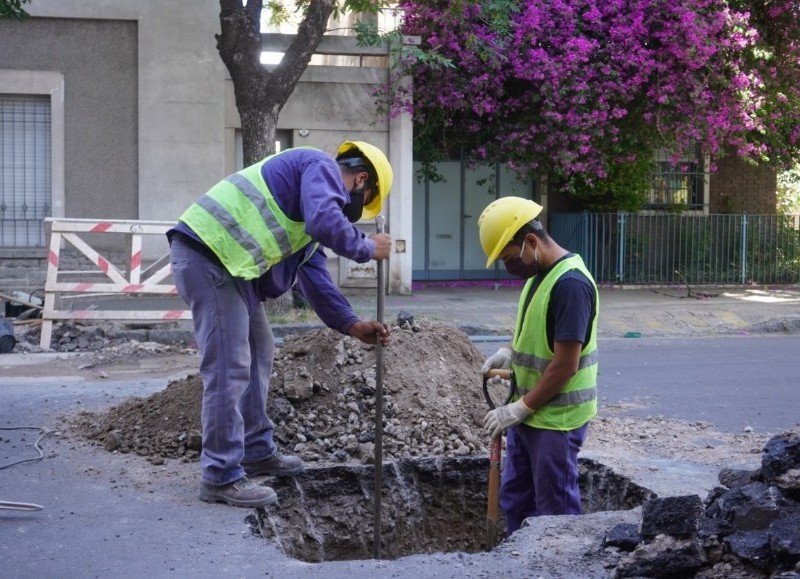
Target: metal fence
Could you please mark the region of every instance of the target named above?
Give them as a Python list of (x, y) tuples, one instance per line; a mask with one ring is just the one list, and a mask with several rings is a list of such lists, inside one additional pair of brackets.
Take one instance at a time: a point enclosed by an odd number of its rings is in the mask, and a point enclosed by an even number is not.
[(724, 214), (709, 215), (598, 213), (552, 214), (550, 221), (550, 231), (555, 240), (563, 247), (581, 255), (598, 283), (633, 284), (783, 284), (800, 282), (800, 215), (770, 215)]
[(0, 201), (0, 247), (7, 248), (29, 248), (46, 246), (46, 237), (44, 225), (44, 219), (50, 216), (51, 208), (49, 204), (38, 205), (34, 204), (30, 205), (24, 204), (10, 206)]

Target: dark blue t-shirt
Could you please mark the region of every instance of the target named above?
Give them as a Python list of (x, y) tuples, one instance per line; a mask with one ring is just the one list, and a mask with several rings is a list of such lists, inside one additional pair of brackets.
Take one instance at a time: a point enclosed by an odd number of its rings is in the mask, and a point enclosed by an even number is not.
[[(597, 313), (595, 307), (596, 300), (594, 284), (580, 271), (575, 269), (564, 273), (554, 286), (551, 292), (547, 313), (546, 328), (549, 346), (552, 352), (556, 341), (579, 341), (585, 345), (591, 338), (592, 323)], [(542, 281), (558, 262), (574, 255), (569, 253), (545, 270), (538, 274), (533, 286), (527, 297), (526, 309)]]

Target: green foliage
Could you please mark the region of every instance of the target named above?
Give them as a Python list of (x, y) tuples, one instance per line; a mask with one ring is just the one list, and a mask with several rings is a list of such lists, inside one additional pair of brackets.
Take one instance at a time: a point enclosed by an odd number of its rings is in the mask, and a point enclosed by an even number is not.
[(581, 201), (589, 211), (608, 212), (622, 211), (635, 212), (641, 209), (647, 201), (655, 168), (654, 156), (642, 151), (637, 158), (628, 162), (621, 162), (613, 163), (608, 167), (607, 176), (604, 180), (597, 179), (589, 180), (583, 176), (574, 178), (571, 188), (573, 196)]
[(269, 25), (277, 26), (289, 22), (291, 14), (285, 5), (279, 0), (268, 0), (264, 2), (264, 9), (266, 9), (269, 15)]
[[(269, 12), (269, 24), (276, 26), (290, 22), (293, 13), (299, 13), (303, 18), (308, 10), (309, 4), (308, 0), (299, 0), (291, 2), (283, 0), (265, 0), (262, 7)], [(379, 0), (346, 0), (342, 2), (334, 1), (331, 16), (336, 20), (349, 13), (376, 15), (391, 5), (387, 2)]]
[(23, 9), (22, 5), (30, 2), (32, 0), (0, 0), (0, 18), (13, 18), (20, 21), (23, 21), (29, 17), (28, 13)]
[(491, 0), (486, 4), (484, 21), (492, 26), (490, 27), (502, 37), (513, 34), (513, 17), (521, 11), (521, 3), (515, 0)]
[(784, 172), (778, 175), (777, 185), (778, 207), (778, 212), (782, 214), (800, 214), (800, 165), (796, 165), (793, 169)]
[[(660, 2), (577, 0), (515, 2), (511, 0), (459, 0), (433, 3), (408, 0), (400, 4), (404, 14), (403, 32), (421, 37), (421, 47), (456, 64), (430, 71), (422, 58), (410, 62), (406, 75), (414, 78), (414, 93), (404, 100), (387, 91), (383, 102), (391, 110), (413, 113), (415, 159), (427, 162), (449, 155), (454, 141), (461, 143), (460, 156), (482, 162), (507, 163), (514, 171), (532, 176), (547, 174), (555, 192), (570, 192), (589, 202), (587, 208), (605, 210), (636, 210), (649, 190), (642, 180), (649, 171), (629, 160), (660, 149), (669, 149), (677, 160), (698, 147), (713, 161), (725, 151), (779, 168), (797, 156), (800, 109), (797, 32), (800, 27), (800, 4), (795, 0), (707, 0), (665, 0)], [(686, 206), (674, 205), (669, 210), (678, 212)]]
[(428, 69), (437, 70), (441, 68), (454, 68), (452, 60), (441, 55), (434, 49), (422, 49), (414, 44), (404, 44), (403, 39), (404, 35), (398, 30), (383, 32), (379, 30), (374, 22), (363, 20), (355, 22), (356, 42), (357, 46), (376, 46), (384, 44), (389, 45), (393, 58), (393, 64), (392, 68), (396, 70), (411, 65), (423, 66)]
[(357, 46), (362, 47), (367, 47), (378, 46), (388, 41), (388, 35), (381, 33), (374, 22), (360, 20), (355, 23), (356, 41)]
[(639, 233), (632, 232), (627, 235), (625, 247), (625, 267), (624, 271), (627, 272), (625, 281), (633, 281), (639, 283), (643, 283), (650, 280), (643, 278), (646, 264), (647, 264), (650, 250), (651, 242), (648, 232), (644, 231)]
[(746, 281), (750, 283), (796, 283), (800, 277), (800, 232), (797, 220), (791, 216), (760, 216), (748, 218), (747, 245), (745, 249), (746, 273)]
[(338, 18), (344, 14), (348, 13), (377, 15), (383, 8), (391, 6), (389, 2), (370, 0), (346, 0), (342, 3), (334, 2), (333, 17)]

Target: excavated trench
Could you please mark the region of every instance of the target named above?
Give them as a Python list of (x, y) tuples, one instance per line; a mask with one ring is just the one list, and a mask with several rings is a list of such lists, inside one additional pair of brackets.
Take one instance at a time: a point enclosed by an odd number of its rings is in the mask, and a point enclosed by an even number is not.
[[(488, 471), (488, 458), (484, 457), (467, 457), (406, 459), (384, 464), (381, 512), (381, 557), (387, 559), (438, 552), (461, 552), (472, 553), (486, 550), (486, 518)], [(366, 559), (373, 557), (374, 521), (373, 491), (374, 469), (370, 466), (340, 466), (311, 468), (296, 478), (273, 479), (270, 483), (279, 495), (278, 508), (259, 509), (250, 520), (256, 531), (291, 557), (307, 562)], [(615, 473), (605, 465), (586, 459), (579, 459), (583, 513), (631, 509), (654, 497), (654, 493)], [(498, 541), (504, 537), (505, 522), (501, 516), (497, 530)]]

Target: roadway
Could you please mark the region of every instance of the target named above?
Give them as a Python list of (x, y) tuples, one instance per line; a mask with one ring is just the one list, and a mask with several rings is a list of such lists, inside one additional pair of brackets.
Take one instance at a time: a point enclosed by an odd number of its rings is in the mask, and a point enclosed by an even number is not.
[[(797, 356), (800, 349), (800, 335), (745, 335), (681, 339), (669, 338), (600, 338), (600, 361), (598, 381), (600, 405), (625, 405), (625, 415), (636, 417), (656, 415), (687, 421), (702, 421), (712, 423), (720, 432), (741, 433), (748, 427), (757, 433), (779, 433), (800, 423), (800, 385)], [(476, 347), (485, 355), (493, 353), (502, 342), (475, 342)]]

